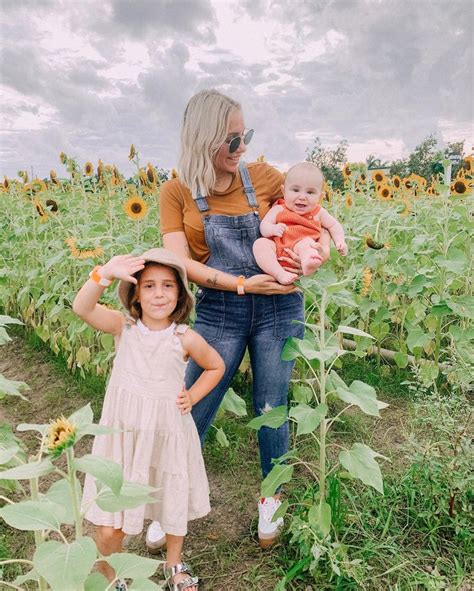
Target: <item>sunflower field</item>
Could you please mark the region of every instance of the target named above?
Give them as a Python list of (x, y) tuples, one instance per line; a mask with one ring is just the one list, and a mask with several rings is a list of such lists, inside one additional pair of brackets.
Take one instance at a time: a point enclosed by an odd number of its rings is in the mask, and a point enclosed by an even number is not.
[[(292, 549), (275, 590), (302, 589), (302, 581), (316, 581), (320, 589), (381, 588), (459, 589), (442, 585), (458, 572), (460, 581), (468, 571), (469, 539), (467, 517), (472, 500), (468, 475), (468, 432), (465, 402), (473, 391), (474, 361), (474, 314), (472, 236), (473, 223), (474, 157), (467, 156), (452, 179), (450, 161), (441, 161), (439, 173), (428, 180), (416, 174), (401, 178), (359, 163), (346, 163), (343, 168), (344, 188), (336, 191), (325, 182), (325, 206), (344, 226), (350, 254), (341, 258), (334, 249), (330, 260), (313, 276), (298, 281), (305, 294), (307, 332), (304, 341), (288, 340), (282, 356), (296, 360), (289, 417), (296, 426), (286, 463), (277, 464), (262, 485), (262, 496), (272, 495), (278, 485), (292, 481), (292, 492), (280, 509), (291, 517), (287, 535)], [(17, 179), (5, 178), (0, 186), (0, 300), (2, 313), (22, 321), (51, 351), (65, 360), (71, 374), (107, 376), (114, 353), (113, 336), (94, 331), (72, 312), (72, 301), (92, 268), (117, 254), (138, 253), (161, 244), (158, 204), (161, 184), (178, 172), (140, 164), (138, 151), (131, 145), (129, 158), (136, 166), (136, 174), (126, 179), (115, 166), (98, 162), (81, 164), (61, 152), (62, 175), (52, 169), (48, 179), (30, 178), (26, 170), (19, 171)], [(356, 378), (349, 387), (337, 372), (348, 379), (353, 367), (344, 364), (347, 357), (359, 363), (368, 359), (395, 391), (410, 388), (421, 396), (417, 429), (430, 429), (439, 440), (424, 449), (410, 434), (410, 463), (401, 467), (403, 477), (389, 475), (383, 482), (376, 458), (388, 459), (360, 442), (336, 455), (335, 448), (341, 449), (341, 413), (355, 408), (374, 418), (389, 405), (377, 399), (374, 388)], [(429, 531), (419, 544), (423, 553), (440, 554), (448, 548), (457, 553), (441, 565), (450, 575), (427, 575), (423, 564), (417, 582), (430, 578), (428, 586), (391, 586), (392, 571), (402, 578), (415, 554), (402, 555), (410, 532), (420, 532)], [(250, 421), (247, 426), (257, 430), (263, 425), (277, 426), (286, 420), (287, 407), (279, 407)], [(225, 409), (245, 417), (245, 403), (232, 389)], [(111, 307), (119, 306), (114, 289), (104, 291), (102, 302)], [(230, 446), (224, 431), (218, 424), (213, 437), (223, 446)], [(88, 408), (78, 411), (91, 430), (92, 411)], [(351, 482), (355, 474), (370, 490), (364, 493)], [(389, 538), (395, 523), (400, 524), (400, 539)], [(379, 581), (367, 586), (372, 571), (378, 568)], [(244, 385), (248, 368), (244, 360), (239, 378)], [(452, 394), (459, 395), (457, 408), (452, 408)], [(337, 434), (326, 441), (329, 428)], [(361, 460), (364, 466), (354, 466), (354, 460)], [(58, 426), (68, 425), (62, 417)]]

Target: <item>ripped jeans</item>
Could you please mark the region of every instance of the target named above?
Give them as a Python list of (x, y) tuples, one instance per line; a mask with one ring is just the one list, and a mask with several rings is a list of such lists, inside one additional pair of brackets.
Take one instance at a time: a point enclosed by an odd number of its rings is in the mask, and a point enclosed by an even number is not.
[[(255, 414), (259, 415), (275, 407), (288, 404), (288, 386), (294, 362), (281, 360), (281, 353), (286, 340), (289, 336), (304, 338), (304, 312), (303, 295), (300, 291), (286, 295), (251, 295), (239, 296), (232, 292), (202, 288), (198, 291), (196, 308), (197, 318), (193, 328), (222, 356), (226, 366), (225, 374), (219, 384), (193, 408), (192, 412), (202, 443), (220, 404), (241, 362), (247, 347), (249, 351), (253, 378), (253, 402)], [(273, 467), (272, 460), (288, 452), (289, 429), (286, 421), (282, 426), (276, 429), (263, 426), (258, 432), (261, 466), (264, 478)], [(186, 370), (186, 387), (190, 387), (203, 371), (191, 359)]]

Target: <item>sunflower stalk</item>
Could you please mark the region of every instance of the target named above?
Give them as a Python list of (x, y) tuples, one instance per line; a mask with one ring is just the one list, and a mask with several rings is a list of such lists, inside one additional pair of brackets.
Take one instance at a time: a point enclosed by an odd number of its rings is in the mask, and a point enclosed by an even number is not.
[(68, 481), (70, 489), (71, 499), (73, 508), (75, 523), (75, 528), (76, 540), (82, 538), (82, 518), (79, 505), (79, 501), (77, 496), (76, 477), (76, 471), (74, 467), (74, 448), (72, 446), (67, 448), (66, 452), (68, 471)]
[[(30, 484), (30, 493), (32, 501), (39, 501), (39, 478), (33, 478), (29, 480)], [(36, 551), (44, 541), (43, 535), (40, 530), (35, 530), (34, 533)], [(39, 591), (47, 591), (47, 583), (43, 577), (39, 577), (38, 582), (38, 587)]]

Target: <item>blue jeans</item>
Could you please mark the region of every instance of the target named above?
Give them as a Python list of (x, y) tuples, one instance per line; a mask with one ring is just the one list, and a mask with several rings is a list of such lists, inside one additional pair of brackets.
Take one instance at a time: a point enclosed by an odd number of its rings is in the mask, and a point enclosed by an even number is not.
[[(198, 292), (196, 305), (197, 317), (194, 329), (219, 352), (226, 365), (225, 373), (219, 384), (193, 408), (192, 412), (202, 443), (220, 404), (242, 360), (246, 348), (248, 347), (253, 377), (253, 403), (256, 416), (277, 406), (287, 405), (289, 382), (294, 361), (281, 361), (282, 349), (288, 336), (303, 338), (304, 324), (292, 322), (296, 320), (303, 322), (304, 318), (303, 293), (299, 292), (286, 295), (251, 295), (239, 296), (232, 292), (201, 288)], [(277, 429), (262, 427), (258, 433), (262, 473), (264, 478), (273, 467), (272, 461), (288, 451), (289, 428), (287, 422)], [(186, 371), (186, 387), (191, 387), (203, 370), (191, 360)]]

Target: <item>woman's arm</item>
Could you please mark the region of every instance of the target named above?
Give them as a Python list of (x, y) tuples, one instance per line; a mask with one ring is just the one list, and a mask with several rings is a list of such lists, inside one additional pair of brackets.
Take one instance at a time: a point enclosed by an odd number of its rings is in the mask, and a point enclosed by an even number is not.
[[(72, 307), (73, 311), (89, 325), (98, 330), (118, 336), (121, 332), (125, 321), (123, 314), (117, 311), (98, 304), (100, 298), (106, 288), (89, 278), (80, 290), (73, 301)], [(137, 284), (137, 280), (131, 275), (144, 268), (144, 259), (127, 255), (114, 257), (107, 263), (98, 270), (99, 275), (108, 280), (121, 279)]]
[[(185, 262), (188, 278), (195, 283), (201, 286), (228, 291), (237, 292), (237, 277), (223, 272), (191, 259), (188, 242), (184, 232), (181, 231), (177, 232), (171, 232), (164, 235), (163, 240), (164, 247), (169, 249), (182, 258)], [(294, 285), (289, 286), (278, 284), (271, 275), (260, 274), (249, 278), (245, 279), (244, 286), (246, 293), (264, 294), (265, 295), (291, 293), (297, 289)]]
[(177, 402), (178, 406), (183, 414), (190, 411), (192, 407), (210, 392), (219, 382), (223, 376), (225, 371), (225, 364), (221, 357), (214, 348), (207, 343), (204, 338), (192, 329), (188, 329), (181, 338), (183, 349), (195, 363), (201, 367), (204, 371), (192, 386), (187, 390), (183, 390), (179, 396)]

